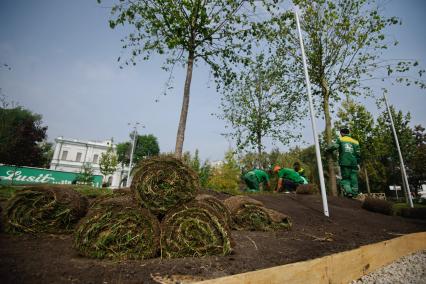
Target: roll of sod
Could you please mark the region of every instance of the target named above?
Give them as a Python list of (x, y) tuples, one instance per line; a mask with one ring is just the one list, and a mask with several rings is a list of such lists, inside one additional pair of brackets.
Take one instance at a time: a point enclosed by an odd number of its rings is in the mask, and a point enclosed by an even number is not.
[(225, 200), (224, 203), (231, 213), (232, 218), (233, 222), (233, 229), (237, 230), (258, 231), (266, 231), (275, 230), (279, 229), (284, 228), (285, 221), (278, 219), (281, 218), (277, 215), (271, 216), (269, 209), (265, 208), (262, 202), (256, 200), (247, 196), (237, 195), (238, 196), (233, 196)]
[(303, 185), (299, 185), (296, 189), (296, 194), (304, 194), (309, 195), (316, 194), (317, 192), (317, 190), (313, 184), (301, 184)]
[(361, 207), (367, 210), (388, 215), (393, 215), (393, 207), (391, 202), (384, 200), (372, 198), (367, 197), (364, 201)]
[(232, 227), (232, 220), (230, 212), (228, 208), (224, 205), (222, 201), (215, 197), (211, 195), (205, 194), (200, 194), (196, 196), (196, 200), (200, 202), (206, 203), (207, 205), (211, 206), (213, 210), (217, 210), (218, 214), (222, 214), (224, 217), (224, 219), (230, 228)]
[(180, 204), (183, 204), (194, 199), (199, 188), (199, 179), (197, 173), (190, 168), (180, 160), (170, 156), (156, 156), (142, 161), (135, 167), (131, 188), (137, 199), (143, 207), (148, 209), (153, 213), (161, 217), (170, 209)]
[(119, 203), (132, 204), (134, 205), (138, 203), (137, 202), (134, 198), (134, 197), (130, 189), (126, 189), (128, 190), (114, 190), (112, 194), (98, 196), (92, 200), (89, 200), (89, 210), (97, 207), (100, 205), (109, 204), (107, 203), (113, 202), (114, 204)]
[(210, 206), (203, 202), (193, 201), (171, 210), (164, 218), (161, 224), (161, 256), (165, 258), (190, 257), (197, 257), (213, 255), (228, 255), (231, 251), (231, 235), (224, 219), (226, 217), (220, 214)]
[(71, 231), (78, 220), (86, 214), (88, 205), (87, 199), (69, 186), (57, 185), (41, 185), (28, 187), (18, 191), (14, 195), (7, 203), (5, 212), (6, 224), (6, 231), (13, 233), (37, 233), (41, 232), (58, 233), (63, 233)]
[(102, 201), (92, 208), (89, 214), (80, 221), (74, 233), (74, 246), (81, 255), (94, 258), (105, 258), (122, 260), (125, 259), (144, 259), (156, 257), (158, 255), (160, 247), (160, 228), (158, 219), (146, 209), (139, 208), (135, 205), (130, 196), (122, 196)]
[(270, 228), (273, 230), (277, 230), (290, 229), (292, 226), (291, 218), (289, 216), (277, 211), (272, 209), (266, 208), (267, 211), (271, 219), (271, 221)]

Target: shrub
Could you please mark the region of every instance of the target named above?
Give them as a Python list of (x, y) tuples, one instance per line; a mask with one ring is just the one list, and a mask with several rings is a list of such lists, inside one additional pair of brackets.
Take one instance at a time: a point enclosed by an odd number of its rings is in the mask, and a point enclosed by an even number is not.
[(426, 208), (424, 207), (420, 208), (402, 208), (400, 212), (402, 217), (411, 218), (422, 219), (426, 219)]

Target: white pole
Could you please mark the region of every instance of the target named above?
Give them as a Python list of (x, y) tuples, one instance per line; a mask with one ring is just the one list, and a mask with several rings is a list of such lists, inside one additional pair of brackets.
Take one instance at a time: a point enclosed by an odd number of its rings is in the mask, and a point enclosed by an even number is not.
[(398, 191), (396, 187), (396, 185), (394, 185), (394, 187), (396, 194), (397, 201), (399, 201), (399, 199), (397, 191)]
[(133, 136), (132, 146), (131, 150), (129, 166), (128, 174), (126, 182), (126, 187), (129, 187), (131, 183), (130, 178), (130, 176), (133, 164), (133, 159), (135, 144), (137, 134), (136, 127), (137, 127), (135, 124), (133, 134)]
[(388, 104), (387, 98), (385, 92), (383, 95), (384, 99), (387, 109), (391, 124), (391, 126), (393, 133), (396, 145), (398, 152), (402, 174), (403, 182), (406, 186), (406, 192), (407, 194), (410, 207), (413, 208), (413, 203), (412, 201), (410, 189), (407, 176), (403, 159), (401, 152), (399, 143), (392, 116), (390, 108)]
[(321, 192), (324, 214), (325, 216), (329, 217), (327, 198), (326, 194), (322, 163), (319, 144), (318, 138), (316, 130), (315, 115), (311, 93), (311, 89), (309, 77), (306, 60), (303, 42), (302, 35), (300, 27), (299, 19), (296, 9), (294, 12), (295, 14), (300, 43), (301, 50), (305, 76), (306, 80), (306, 84), (309, 102), (311, 120), (312, 124), (313, 133), (315, 144), (317, 163), (319, 174)]

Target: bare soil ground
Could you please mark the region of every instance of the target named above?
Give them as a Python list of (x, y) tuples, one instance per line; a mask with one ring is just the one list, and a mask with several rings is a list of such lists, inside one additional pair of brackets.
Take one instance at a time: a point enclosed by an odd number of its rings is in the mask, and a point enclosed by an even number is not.
[[(158, 283), (155, 276), (178, 275), (191, 275), (201, 279), (215, 278), (315, 258), (396, 237), (402, 234), (422, 231), (426, 231), (426, 220), (407, 219), (374, 213), (362, 209), (359, 201), (329, 197), (330, 218), (325, 217), (322, 212), (322, 204), (320, 195), (270, 194), (259, 194), (251, 196), (263, 202), (268, 207), (289, 215), (293, 221), (293, 227), (291, 231), (262, 232), (232, 231), (235, 242), (234, 253), (229, 256), (220, 257), (186, 258), (168, 260), (159, 258), (140, 261), (128, 261), (116, 262), (108, 260), (96, 260), (84, 258), (78, 255), (72, 247), (72, 235), (14, 235), (0, 234), (0, 283)], [(214, 194), (222, 199), (228, 197), (224, 194)]]

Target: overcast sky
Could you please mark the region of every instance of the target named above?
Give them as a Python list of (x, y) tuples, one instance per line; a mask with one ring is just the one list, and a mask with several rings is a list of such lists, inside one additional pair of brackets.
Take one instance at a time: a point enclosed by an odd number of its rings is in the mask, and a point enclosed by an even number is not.
[[(150, 62), (143, 62), (134, 67), (120, 69), (116, 58), (123, 54), (120, 40), (126, 35), (126, 30), (111, 30), (108, 25), (110, 10), (94, 0), (0, 0), (0, 64), (8, 63), (13, 69), (0, 68), (0, 87), (8, 99), (42, 115), (44, 124), (48, 126), (48, 140), (53, 141), (56, 136), (86, 140), (103, 140), (113, 137), (116, 142), (128, 141), (131, 129), (127, 123), (138, 121), (145, 125), (144, 129), (139, 128), (140, 134), (154, 134), (158, 139), (162, 153), (173, 151), (181, 106), (185, 69), (175, 69), (174, 89), (166, 96), (162, 95), (168, 74), (161, 69), (163, 58), (155, 57)], [(220, 135), (224, 130), (224, 123), (210, 114), (218, 111), (219, 97), (206, 67), (200, 64), (194, 70), (184, 149), (193, 152), (198, 148), (202, 159), (220, 160), (231, 143)], [(386, 14), (400, 17), (404, 24), (387, 32), (401, 43), (388, 54), (388, 58), (417, 58), (422, 66), (426, 66), (426, 0), (393, 0), (388, 4)], [(389, 100), (399, 109), (411, 112), (413, 124), (426, 125), (426, 92), (412, 88), (392, 87)], [(309, 144), (313, 143), (309, 120), (306, 119), (306, 128), (303, 132), (303, 139)], [(376, 108), (370, 98), (364, 101), (375, 115), (382, 111)], [(323, 129), (323, 123), (318, 121), (319, 129)]]

